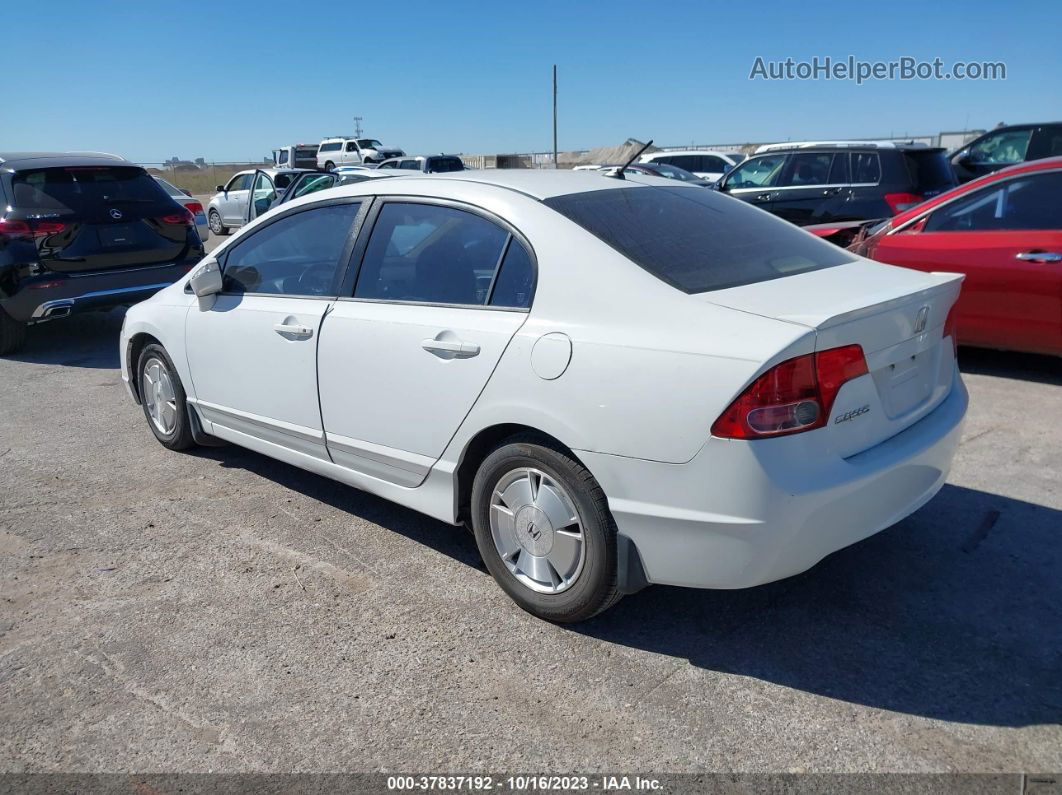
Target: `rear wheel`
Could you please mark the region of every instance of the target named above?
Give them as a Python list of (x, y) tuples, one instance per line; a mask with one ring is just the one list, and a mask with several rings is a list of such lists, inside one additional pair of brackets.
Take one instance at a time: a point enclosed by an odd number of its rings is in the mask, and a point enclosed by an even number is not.
[(223, 225), (220, 215), (216, 210), (211, 210), (208, 216), (208, 223), (212, 233), (221, 236), (227, 235), (229, 231), (228, 228)]
[(608, 608), (620, 598), (617, 586), (616, 531), (603, 490), (588, 470), (563, 450), (535, 437), (515, 437), (492, 452), (482, 463), (474, 480), (472, 498), (473, 527), (477, 545), (488, 569), (505, 592), (525, 610), (548, 621), (573, 622), (584, 620)]
[(26, 325), (11, 318), (4, 310), (0, 307), (0, 355), (12, 353), (23, 347), (26, 337)]
[(335, 169), (335, 164), (331, 161), (327, 161), (325, 165), (325, 170), (327, 171), (331, 171)]
[(171, 450), (185, 450), (195, 445), (187, 412), (185, 391), (178, 375), (164, 348), (157, 344), (149, 344), (142, 350), (137, 370), (141, 403), (150, 428), (161, 444)]

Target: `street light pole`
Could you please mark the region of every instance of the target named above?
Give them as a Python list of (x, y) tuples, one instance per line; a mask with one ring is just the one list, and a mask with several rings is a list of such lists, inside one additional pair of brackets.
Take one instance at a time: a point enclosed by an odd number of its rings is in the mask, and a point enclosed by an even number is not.
[(553, 66), (553, 145), (554, 167), (555, 169), (559, 168), (558, 157), (557, 132), (557, 67), (555, 63)]

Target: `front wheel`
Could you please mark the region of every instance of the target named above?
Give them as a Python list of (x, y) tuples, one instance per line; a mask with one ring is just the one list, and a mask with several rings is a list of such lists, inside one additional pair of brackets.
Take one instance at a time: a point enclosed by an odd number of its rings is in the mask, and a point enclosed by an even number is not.
[(219, 236), (227, 235), (229, 231), (227, 227), (225, 227), (219, 213), (215, 210), (211, 210), (208, 216), (208, 224), (212, 233)]
[(490, 573), (511, 598), (526, 611), (546, 620), (565, 623), (585, 620), (613, 605), (620, 597), (617, 584), (616, 530), (603, 490), (588, 470), (563, 450), (535, 437), (516, 437), (496, 449), (484, 460), (475, 477), (472, 496), (473, 528), (480, 553)]
[(176, 370), (164, 348), (156, 343), (145, 346), (140, 356), (137, 370), (141, 403), (150, 428), (160, 443), (170, 450), (179, 451), (195, 446), (187, 410), (185, 391)]

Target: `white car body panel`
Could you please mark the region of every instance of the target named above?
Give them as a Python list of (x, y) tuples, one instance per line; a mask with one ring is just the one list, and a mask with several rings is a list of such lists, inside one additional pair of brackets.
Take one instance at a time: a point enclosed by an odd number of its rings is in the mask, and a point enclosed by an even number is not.
[[(918, 508), (941, 488), (959, 437), (967, 399), (948, 339), (941, 334), (945, 316), (958, 293), (959, 277), (906, 270), (855, 258), (848, 264), (739, 287), (689, 295), (674, 289), (535, 198), (574, 192), (664, 185), (681, 190), (702, 190), (644, 176), (610, 181), (590, 172), (457, 172), (360, 183), (302, 197), (255, 220), (213, 253), (218, 258), (275, 213), (335, 197), (393, 195), (467, 203), (508, 221), (530, 242), (538, 267), (537, 289), (530, 312), (382, 301), (221, 295), (216, 307), (173, 286), (129, 310), (121, 338), (123, 378), (129, 378), (128, 346), (138, 334), (149, 334), (167, 347), (206, 432), (376, 494), (450, 523), (458, 521), (458, 468), (476, 435), (499, 425), (521, 425), (546, 433), (571, 449), (602, 484), (621, 535), (634, 542), (650, 582), (729, 588), (759, 584), (804, 570), (827, 554), (887, 527)], [(768, 368), (794, 356), (857, 342), (865, 347), (869, 371), (841, 387), (833, 414), (864, 404), (874, 406), (863, 422), (830, 423), (815, 431), (756, 441), (714, 438), (709, 429), (743, 387)], [(478, 356), (447, 359), (422, 349), (422, 342), (438, 337), (479, 345)], [(291, 320), (315, 331), (306, 341), (285, 340), (272, 326)], [(924, 329), (914, 332), (911, 309), (927, 306)]]
[[(643, 154), (639, 159), (638, 163), (648, 163), (667, 162), (664, 158), (694, 156), (709, 156), (720, 158), (732, 168), (736, 165), (735, 158), (728, 153), (720, 151), (710, 150), (665, 150)], [(683, 168), (701, 178), (713, 182), (719, 180), (727, 172), (719, 171), (708, 171), (697, 168), (688, 168), (680, 163), (675, 163), (677, 167)]]

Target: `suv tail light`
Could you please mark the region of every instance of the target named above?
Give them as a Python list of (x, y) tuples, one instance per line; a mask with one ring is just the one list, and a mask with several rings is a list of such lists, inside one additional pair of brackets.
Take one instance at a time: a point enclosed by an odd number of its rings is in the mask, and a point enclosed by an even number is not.
[(180, 212), (161, 216), (158, 220), (164, 223), (171, 224), (194, 225), (194, 216), (188, 209), (182, 206)]
[(28, 239), (43, 237), (60, 233), (67, 227), (65, 223), (54, 221), (31, 220), (27, 221), (17, 220), (0, 220), (0, 237)]
[(781, 436), (816, 429), (826, 424), (837, 394), (843, 384), (868, 372), (861, 345), (850, 345), (799, 356), (782, 362), (760, 376), (741, 393), (710, 428), (713, 435), (721, 438), (752, 439)]
[(946, 338), (950, 336), (955, 354), (957, 355), (957, 349), (958, 345), (957, 336), (957, 309), (958, 303), (956, 302), (949, 311), (944, 324), (942, 336)]
[(923, 201), (923, 197), (917, 194), (907, 193), (892, 193), (885, 194), (884, 198), (894, 215), (895, 215), (917, 205)]
[(197, 202), (189, 202), (184, 205), (187, 210), (194, 216), (203, 213), (204, 209), (201, 203)]

